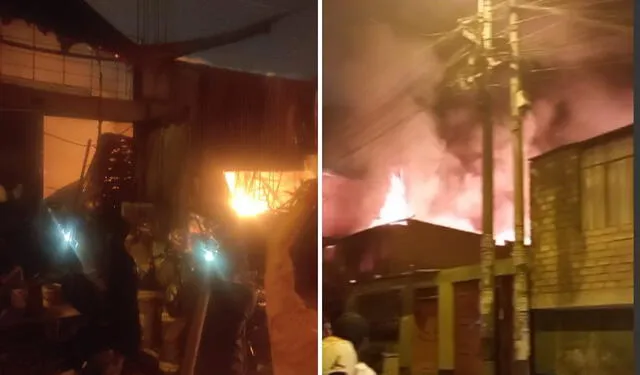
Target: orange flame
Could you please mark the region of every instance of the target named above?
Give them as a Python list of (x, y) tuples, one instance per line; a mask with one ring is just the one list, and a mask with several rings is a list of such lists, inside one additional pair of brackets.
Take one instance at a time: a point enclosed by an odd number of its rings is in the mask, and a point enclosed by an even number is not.
[(406, 219), (410, 218), (413, 215), (406, 199), (405, 186), (401, 174), (393, 174), (390, 179), (390, 186), (383, 205), (380, 211), (378, 218), (374, 220), (371, 226), (373, 227), (388, 224), (395, 224), (406, 225)]
[[(406, 219), (411, 218), (413, 214), (406, 198), (406, 189), (401, 174), (392, 174), (390, 180), (390, 186), (383, 205), (377, 218), (372, 223), (370, 227), (374, 227), (388, 224), (407, 225)], [(480, 233), (475, 227), (472, 222), (467, 219), (455, 216), (438, 216), (429, 218), (426, 222), (466, 232)], [(495, 235), (495, 241), (496, 245), (503, 245), (514, 240), (514, 234), (513, 230), (506, 230)], [(530, 237), (526, 237), (524, 241), (525, 245), (530, 245), (531, 241)]]
[(224, 174), (226, 182), (231, 194), (230, 202), (229, 203), (238, 216), (243, 217), (256, 217), (270, 210), (269, 203), (266, 198), (266, 197), (259, 194), (259, 189), (252, 187), (254, 186), (248, 187), (237, 183), (238, 176), (236, 172), (225, 172)]
[(298, 171), (225, 171), (224, 176), (230, 195), (229, 204), (239, 217), (247, 218), (259, 216), (273, 209), (279, 209), (288, 202), (292, 195), (301, 185), (304, 181), (316, 177), (317, 163), (314, 158), (310, 156), (309, 160), (305, 160), (305, 169)]

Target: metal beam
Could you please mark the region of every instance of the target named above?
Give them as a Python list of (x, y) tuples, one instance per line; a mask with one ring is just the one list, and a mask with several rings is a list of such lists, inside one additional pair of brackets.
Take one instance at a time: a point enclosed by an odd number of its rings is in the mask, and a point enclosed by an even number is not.
[(37, 110), (48, 116), (66, 117), (119, 122), (135, 122), (156, 119), (176, 117), (175, 110), (168, 104), (146, 101), (137, 101), (103, 98), (57, 92), (52, 90), (46, 90), (14, 84), (0, 83), (0, 108), (9, 109)]

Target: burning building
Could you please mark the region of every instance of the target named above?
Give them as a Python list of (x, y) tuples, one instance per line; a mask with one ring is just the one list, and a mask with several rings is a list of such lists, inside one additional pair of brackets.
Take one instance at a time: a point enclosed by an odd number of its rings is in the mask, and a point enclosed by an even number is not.
[[(32, 178), (40, 196), (47, 196), (80, 178), (86, 148), (91, 161), (99, 132), (132, 136), (136, 128), (137, 169), (142, 170), (151, 166), (143, 159), (157, 158), (146, 153), (170, 152), (177, 159), (176, 149), (169, 150), (147, 140), (160, 131), (176, 139), (175, 144), (191, 139), (193, 153), (201, 152), (206, 144), (216, 143), (216, 174), (227, 172), (227, 184), (223, 176), (218, 179), (223, 191), (232, 180), (231, 191), (250, 189), (276, 207), (282, 199), (283, 191), (293, 191), (299, 184), (306, 157), (315, 153), (313, 109), (316, 83), (212, 68), (205, 65), (173, 61), (182, 56), (227, 44), (267, 31), (282, 14), (231, 32), (231, 38), (225, 33), (179, 43), (168, 43), (164, 39), (148, 45), (144, 35), (126, 36), (85, 1), (67, 0), (55, 4), (34, 6), (29, 0), (0, 6), (0, 96), (1, 125), (15, 133), (19, 128), (32, 145), (22, 147), (44, 153), (44, 160), (33, 161), (25, 171), (38, 171), (41, 176)], [(160, 193), (145, 191), (150, 181), (144, 177), (138, 192), (145, 200), (157, 197)], [(198, 175), (215, 168), (203, 162)], [(264, 179), (267, 174), (271, 188), (255, 181)], [(195, 146), (196, 134), (207, 140)], [(274, 197), (273, 186), (285, 186)], [(172, 167), (165, 159), (164, 169)], [(285, 91), (291, 96), (282, 100)], [(146, 173), (138, 171), (136, 176), (141, 177)], [(203, 130), (187, 132), (186, 128)], [(204, 159), (212, 159), (209, 151)]]
[[(480, 235), (409, 219), (379, 226), (327, 243), (324, 273), (334, 279), (324, 281), (329, 284), (340, 282), (347, 286), (344, 303), (347, 309), (358, 311), (370, 321), (372, 329), (372, 340), (387, 347), (390, 352), (397, 350), (401, 356), (405, 348), (396, 346), (402, 331), (401, 318), (411, 314), (416, 299), (429, 298), (431, 341), (429, 352), (430, 368), (444, 372), (453, 371), (457, 374), (475, 374), (481, 369), (479, 319)], [(514, 271), (510, 257), (510, 244), (496, 247), (496, 303), (497, 347), (499, 354), (498, 365), (506, 372), (510, 362), (512, 348), (511, 337), (512, 328), (511, 315), (512, 275)], [(327, 301), (331, 304), (341, 301)]]
[[(530, 249), (532, 359), (536, 374), (563, 373), (632, 374), (634, 367), (633, 346), (633, 170), (633, 128), (629, 126), (613, 132), (547, 152), (530, 160), (532, 243)], [(346, 286), (346, 308), (358, 311), (372, 322), (374, 339), (393, 346), (400, 334), (400, 318), (412, 311), (411, 306), (420, 295), (428, 294), (432, 300), (431, 317), (436, 322), (432, 350), (439, 354), (432, 358), (434, 368), (459, 374), (476, 374), (481, 367), (479, 328), (479, 235), (395, 216), (395, 220), (339, 239), (326, 240), (325, 249), (325, 274)], [(513, 348), (513, 266), (509, 243), (496, 247), (495, 280), (497, 366), (502, 374), (509, 374)]]

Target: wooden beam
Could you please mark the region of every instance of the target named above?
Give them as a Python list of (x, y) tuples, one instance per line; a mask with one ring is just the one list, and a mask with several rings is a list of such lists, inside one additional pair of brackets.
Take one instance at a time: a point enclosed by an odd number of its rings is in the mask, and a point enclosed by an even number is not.
[(177, 116), (174, 109), (168, 104), (146, 101), (138, 101), (103, 98), (65, 93), (12, 84), (0, 83), (0, 108), (13, 109), (38, 110), (48, 116), (64, 117), (121, 122), (135, 122), (153, 119), (173, 118)]

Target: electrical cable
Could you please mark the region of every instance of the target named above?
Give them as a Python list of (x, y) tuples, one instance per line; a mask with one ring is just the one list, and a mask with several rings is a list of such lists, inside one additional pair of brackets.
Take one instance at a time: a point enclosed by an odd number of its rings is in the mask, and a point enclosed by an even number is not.
[[(386, 126), (377, 125), (379, 128), (377, 133), (366, 141), (356, 146), (340, 156), (335, 162), (339, 163), (359, 152), (365, 148), (397, 128), (413, 117), (422, 112), (422, 109), (418, 109), (405, 115), (400, 119)], [(466, 58), (471, 51), (469, 51), (459, 54), (458, 59)], [(390, 99), (387, 104), (392, 103), (398, 97), (395, 97)], [(377, 108), (377, 112), (386, 107), (386, 105)], [(456, 63), (454, 61), (449, 61), (448, 65), (450, 66)], [(371, 132), (369, 127), (367, 133)]]
[[(374, 131), (377, 128), (381, 130), (369, 140), (356, 146), (339, 157), (336, 161), (339, 162), (360, 151), (382, 137), (413, 116), (421, 111), (416, 111), (387, 126), (383, 126), (377, 125), (373, 127)], [(413, 82), (408, 84), (404, 80), (400, 80), (397, 86), (401, 86), (401, 88), (393, 90), (384, 102), (394, 102), (400, 94), (401, 96)], [(601, 62), (594, 64), (576, 64), (572, 66), (543, 68), (530, 70), (530, 72), (537, 72), (585, 67), (597, 65), (610, 64), (613, 62)], [(587, 24), (592, 23), (598, 26), (603, 26), (602, 21), (589, 19), (584, 17), (577, 17), (580, 21)], [(451, 32), (461, 31), (459, 27), (451, 31), (443, 33), (432, 34), (428, 35), (439, 36), (446, 39)], [(546, 15), (534, 16), (529, 18), (521, 19), (519, 23), (530, 21), (534, 19), (548, 17), (551, 15), (547, 14)], [(613, 1), (600, 0), (587, 3), (587, 6), (613, 2)], [(377, 107), (376, 111), (372, 111), (372, 118), (375, 118), (375, 114), (388, 105), (383, 104)], [(606, 27), (618, 30), (618, 25), (604, 22)], [(369, 132), (373, 129), (369, 127), (365, 130), (360, 130), (360, 133)], [(562, 12), (554, 12), (558, 15), (562, 16), (567, 15), (563, 10)], [(429, 49), (435, 46), (429, 45), (423, 48), (425, 52)], [(346, 134), (353, 136), (356, 131), (351, 131)], [(347, 128), (350, 122), (348, 120), (346, 124)], [(362, 92), (369, 92), (365, 88)], [(549, 10), (546, 8), (540, 8), (543, 10)], [(468, 18), (472, 20), (476, 17)], [(526, 38), (526, 35), (521, 38)]]
[[(339, 163), (359, 152), (365, 148), (397, 128), (413, 117), (422, 112), (422, 109), (418, 109), (407, 114), (400, 119), (385, 126), (377, 124), (372, 128), (368, 128), (365, 130), (360, 130), (361, 133), (370, 133), (374, 130), (378, 130), (375, 135), (370, 138), (366, 141), (352, 148), (348, 151), (336, 159), (335, 162)], [(402, 94), (406, 92), (406, 90), (401, 90), (397, 95), (390, 98), (384, 103), (377, 107), (376, 110), (371, 112), (371, 117), (378, 119), (380, 119), (379, 112), (386, 112), (385, 109), (390, 106), (394, 105), (395, 100), (402, 97)], [(459, 53), (458, 60), (467, 57), (471, 49), (466, 52)], [(454, 65), (456, 61), (452, 59), (445, 65), (448, 66)]]
[[(410, 113), (398, 120), (386, 126), (379, 126), (378, 130), (380, 131), (366, 141), (352, 148), (333, 161), (335, 163), (340, 163), (372, 144), (400, 126), (415, 115), (419, 114), (423, 110), (417, 110)], [(610, 61), (606, 62), (589, 64), (576, 64), (563, 67), (554, 67), (534, 69), (529, 70), (529, 72), (544, 72), (556, 70), (577, 69), (588, 67), (598, 66), (610, 64), (615, 61)], [(492, 87), (505, 87), (502, 85), (496, 84)], [(368, 128), (365, 132), (370, 133), (371, 128)], [(627, 62), (631, 62), (630, 58)]]
[[(44, 132), (45, 135), (63, 142), (73, 145), (81, 147), (86, 148), (87, 145), (56, 135), (48, 132)], [(91, 145), (91, 147), (95, 149), (96, 145)]]
[[(417, 71), (411, 71), (404, 75), (404, 79), (400, 79), (392, 87), (384, 91), (388, 94), (384, 97), (378, 98), (379, 105), (374, 113), (369, 113), (350, 119), (345, 122), (345, 126), (349, 129), (349, 124), (355, 122), (362, 122), (371, 117), (375, 118), (377, 113), (386, 108), (405, 92), (416, 79), (415, 75), (419, 72)], [(446, 33), (436, 40), (420, 49), (416, 54), (425, 53), (457, 34), (461, 31), (461, 27), (458, 27)], [(342, 133), (344, 136), (349, 138), (357, 136), (353, 132), (359, 130), (353, 130), (347, 129), (347, 131)], [(371, 87), (364, 87), (362, 91), (368, 93), (373, 97)], [(386, 72), (390, 74), (391, 68), (378, 74), (384, 76)]]
[(563, 9), (556, 7), (546, 7), (531, 5), (519, 5), (516, 9), (535, 11), (544, 12), (550, 15), (561, 16), (567, 17), (574, 21), (600, 28), (627, 33), (633, 33), (633, 26), (622, 25), (597, 19), (593, 19), (575, 14), (575, 10), (567, 9)]
[(557, 71), (578, 69), (591, 68), (595, 67), (608, 66), (633, 63), (633, 57), (631, 56), (627, 59), (622, 59), (603, 61), (598, 62), (598, 61), (591, 62), (587, 64), (573, 64), (560, 67), (560, 66), (551, 67), (545, 68), (541, 68), (531, 69), (527, 72), (537, 73), (535, 72), (542, 72)]

